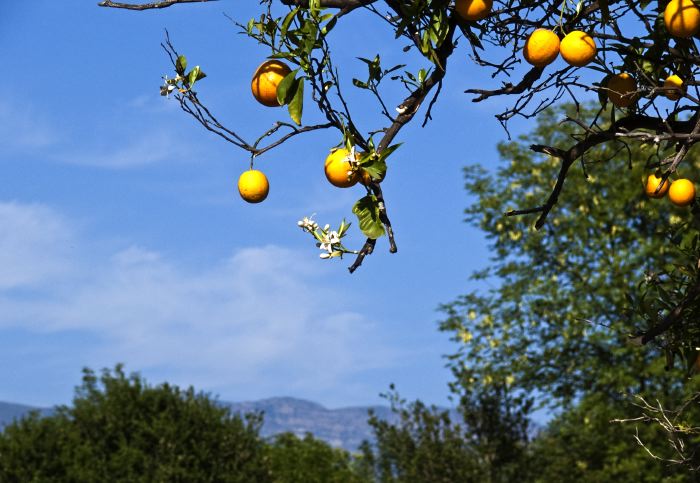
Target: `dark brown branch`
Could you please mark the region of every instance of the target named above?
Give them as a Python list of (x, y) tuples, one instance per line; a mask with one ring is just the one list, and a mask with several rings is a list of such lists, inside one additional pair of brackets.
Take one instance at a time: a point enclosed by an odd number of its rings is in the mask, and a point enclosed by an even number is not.
[(447, 64), (447, 60), (454, 50), (453, 38), (457, 25), (456, 20), (452, 17), (449, 21), (449, 31), (443, 43), (436, 51), (438, 60), (433, 71), (419, 88), (413, 91), (400, 105), (397, 109), (399, 113), (394, 122), (386, 129), (385, 133), (377, 147), (377, 152), (380, 152), (389, 146), (402, 127), (412, 120), (425, 98), (434, 87), (440, 84), (446, 73)]
[(351, 274), (358, 268), (360, 267), (366, 255), (371, 255), (373, 251), (376, 244), (376, 239), (368, 238), (367, 239), (352, 265), (348, 269)]
[(681, 302), (670, 312), (663, 318), (661, 322), (642, 334), (640, 341), (642, 345), (646, 344), (670, 329), (676, 324), (681, 321), (683, 312), (687, 307), (690, 304), (695, 301), (700, 294), (700, 279), (689, 290)]
[(218, 0), (162, 0), (162, 1), (144, 4), (136, 4), (117, 2), (113, 2), (110, 0), (105, 0), (98, 3), (98, 6), (103, 7), (124, 9), (141, 11), (151, 9), (160, 9), (169, 7), (176, 4), (193, 3), (201, 3), (217, 1)]
[(493, 96), (502, 95), (520, 94), (531, 88), (535, 82), (539, 79), (544, 71), (544, 68), (540, 67), (533, 67), (523, 78), (518, 84), (514, 85), (510, 83), (505, 83), (503, 88), (492, 90), (468, 89), (463, 92), (470, 94), (478, 94), (478, 97), (473, 98), (471, 102), (480, 102)]
[[(320, 0), (320, 7), (325, 8), (353, 9), (374, 3), (378, 0)], [(307, 9), (309, 5), (309, 0), (280, 0), (282, 4), (290, 6), (299, 6)]]
[[(538, 212), (542, 213), (534, 225), (537, 230), (542, 227), (551, 209), (556, 205), (570, 167), (573, 163), (590, 149), (604, 142), (623, 137), (629, 132), (642, 129), (657, 132), (664, 132), (670, 126), (674, 133), (693, 133), (698, 128), (697, 119), (693, 119), (685, 121), (668, 121), (660, 118), (640, 115), (631, 115), (617, 121), (606, 130), (596, 131), (566, 150), (544, 145), (532, 145), (531, 150), (562, 159), (562, 164), (555, 185), (547, 200), (542, 206), (525, 210), (517, 210), (508, 212), (505, 216), (512, 216)], [(691, 144), (700, 140), (699, 138), (690, 138), (686, 141)]]

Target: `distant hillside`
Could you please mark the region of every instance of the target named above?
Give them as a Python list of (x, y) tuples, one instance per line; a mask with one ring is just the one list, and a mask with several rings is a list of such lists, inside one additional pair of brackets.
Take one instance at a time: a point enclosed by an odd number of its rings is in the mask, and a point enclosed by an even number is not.
[[(222, 402), (222, 404), (229, 406), (234, 413), (241, 413), (262, 411), (264, 415), (264, 423), (261, 434), (265, 437), (288, 431), (301, 436), (308, 432), (334, 446), (354, 451), (364, 439), (372, 439), (372, 434), (367, 422), (369, 407), (352, 407), (336, 409), (328, 409), (316, 403), (304, 400), (286, 397), (277, 397), (258, 401), (234, 403)], [(0, 429), (14, 420), (23, 416), (33, 410), (38, 410), (43, 414), (50, 414), (52, 410), (48, 408), (36, 408), (24, 405), (0, 402)], [(392, 414), (388, 407), (378, 406), (373, 408), (378, 416), (385, 419), (391, 418)]]
[(0, 429), (11, 422), (24, 416), (33, 410), (38, 410), (42, 415), (46, 415), (50, 414), (52, 410), (48, 408), (39, 408), (23, 405), (10, 403), (0, 402)]
[[(304, 400), (286, 397), (278, 397), (251, 402), (229, 403), (232, 411), (242, 413), (260, 411), (264, 412), (264, 425), (262, 431), (263, 436), (269, 436), (282, 432), (289, 431), (301, 436), (308, 432), (334, 446), (344, 448), (351, 451), (355, 451), (364, 439), (372, 440), (372, 431), (367, 423), (369, 407), (351, 407), (335, 409), (328, 409), (316, 403)], [(376, 415), (383, 419), (393, 419), (393, 414), (388, 407), (382, 406), (373, 406)]]

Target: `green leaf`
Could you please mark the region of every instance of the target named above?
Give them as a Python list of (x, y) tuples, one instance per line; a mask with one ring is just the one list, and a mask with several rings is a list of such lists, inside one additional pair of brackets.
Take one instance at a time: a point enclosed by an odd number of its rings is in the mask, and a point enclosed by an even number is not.
[(284, 105), (288, 103), (292, 99), (295, 94), (295, 90), (297, 86), (296, 75), (300, 69), (295, 69), (295, 70), (286, 75), (283, 79), (278, 85), (277, 90), (277, 98), (280, 105)]
[(352, 82), (353, 84), (354, 85), (359, 88), (366, 89), (368, 88), (368, 84), (359, 80), (360, 79), (353, 78)]
[(283, 37), (286, 37), (288, 29), (291, 23), (299, 10), (299, 7), (296, 7), (296, 8), (290, 11), (285, 18), (282, 23), (280, 27), (280, 32)]
[(175, 69), (178, 75), (184, 75), (187, 65), (187, 61), (185, 56), (184, 55), (180, 55), (177, 59), (175, 65)]
[(368, 161), (364, 163), (361, 161), (360, 163), (363, 169), (370, 175), (373, 180), (383, 180), (386, 174), (387, 169), (387, 165), (385, 161), (379, 158), (375, 158), (369, 157)]
[(338, 18), (335, 14), (328, 22), (321, 30), (321, 33), (324, 35), (328, 34), (335, 26), (337, 22)]
[(190, 89), (192, 88), (199, 77), (201, 72), (200, 68), (199, 66), (195, 66), (189, 73), (187, 77), (188, 77), (188, 81)]
[(384, 228), (379, 218), (379, 204), (377, 198), (373, 195), (367, 195), (356, 202), (353, 207), (352, 211), (357, 217), (359, 221), (359, 225), (360, 229), (366, 237), (373, 239), (377, 239), (385, 234)]
[(295, 89), (295, 93), (288, 105), (288, 110), (291, 118), (297, 125), (301, 125), (301, 122), (303, 107), (304, 78), (303, 77), (296, 80), (297, 88)]

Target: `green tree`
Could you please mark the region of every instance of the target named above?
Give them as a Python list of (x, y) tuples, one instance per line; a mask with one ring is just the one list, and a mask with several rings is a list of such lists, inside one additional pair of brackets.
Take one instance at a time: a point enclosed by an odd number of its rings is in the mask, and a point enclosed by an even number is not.
[(183, 390), (168, 384), (152, 387), (136, 374), (127, 376), (118, 365), (114, 371), (104, 370), (99, 378), (91, 370), (85, 370), (81, 387), (77, 388), (72, 407), (60, 406), (53, 415), (43, 418), (35, 415), (10, 425), (0, 434), (0, 481), (9, 482), (52, 481), (115, 481), (144, 482), (201, 481), (260, 482), (273, 481), (266, 459), (264, 443), (258, 434), (261, 423), (260, 415), (248, 415), (244, 420), (204, 394), (197, 393), (191, 388)]
[[(569, 106), (541, 114), (536, 128), (517, 142), (499, 144), (499, 151), (504, 164), (492, 174), (477, 166), (465, 169), (467, 190), (476, 200), (466, 211), (468, 222), (485, 232), (493, 254), (490, 266), (472, 275), (472, 279), (489, 284), (494, 288), (474, 290), (443, 307), (447, 315), (440, 328), (451, 333), (459, 349), (449, 357), (459, 386), (488, 385), (496, 381), (539, 395), (539, 402), (551, 406), (571, 403), (584, 392), (601, 393), (614, 400), (624, 393), (662, 394), (681, 385), (682, 373), (664, 374), (665, 361), (653, 347), (637, 347), (630, 344), (630, 336), (643, 324), (632, 303), (646, 272), (653, 272), (661, 266), (683, 261), (681, 256), (669, 241), (669, 229), (693, 222), (692, 214), (664, 201), (646, 198), (642, 182), (660, 154), (652, 147), (631, 148), (632, 164), (619, 156), (625, 147), (603, 145), (590, 152), (569, 178), (558, 202), (557, 216), (546, 222), (540, 230), (533, 230), (530, 218), (502, 216), (522, 201), (540, 198), (556, 178), (560, 163), (552, 156), (534, 156), (528, 146), (560, 143), (574, 133), (556, 122), (575, 108)], [(685, 169), (691, 178), (700, 172), (698, 158), (691, 152)]]
[[(663, 347), (632, 345), (630, 335), (647, 328), (636, 307), (646, 289), (639, 283), (658, 267), (675, 263), (684, 266), (688, 254), (678, 250), (671, 239), (674, 232), (693, 232), (693, 214), (645, 196), (642, 183), (657, 154), (653, 148), (632, 150), (633, 164), (619, 158), (618, 150), (602, 146), (593, 151), (567, 183), (558, 206), (558, 214), (536, 232), (525, 218), (502, 216), (524, 199), (536, 199), (557, 176), (558, 164), (552, 157), (536, 158), (528, 148), (529, 144), (556, 144), (572, 134), (556, 122), (573, 109), (572, 105), (542, 114), (537, 128), (516, 143), (502, 143), (499, 148), (504, 165), (490, 173), (479, 167), (466, 168), (467, 189), (476, 201), (467, 209), (467, 220), (485, 231), (494, 254), (490, 267), (473, 275), (473, 279), (490, 283), (492, 290), (476, 290), (443, 307), (448, 316), (440, 328), (451, 333), (459, 350), (447, 357), (456, 380), (450, 385), (458, 403), (459, 418), (433, 411), (416, 401), (407, 407), (393, 404), (401, 419), (395, 424), (371, 419), (377, 440), (376, 447), (365, 446), (366, 456), (381, 481), (616, 481), (686, 481), (681, 469), (651, 459), (636, 441), (635, 434), (662, 459), (679, 459), (667, 442), (668, 434), (647, 418), (624, 425), (610, 422), (640, 413), (629, 394), (643, 395), (666, 404), (677, 403), (697, 389), (697, 382), (686, 379), (686, 365), (669, 366)], [(537, 435), (527, 421), (537, 405), (559, 414)], [(697, 405), (689, 405), (677, 428), (688, 428), (699, 417)], [(685, 455), (694, 456), (697, 442), (688, 435)], [(700, 163), (691, 151), (693, 175), (700, 171)]]
[(522, 480), (525, 476), (528, 421), (519, 404), (513, 404), (513, 397), (506, 388), (492, 385), (487, 393), (462, 395), (456, 413), (432, 407), (427, 407), (419, 401), (408, 404), (394, 390), (386, 395), (391, 404), (392, 409), (399, 417), (395, 424), (371, 415), (369, 423), (372, 427), (376, 441), (372, 444), (365, 442), (362, 447), (363, 457), (361, 462), (377, 481), (389, 483), (431, 482), (504, 482)]
[(267, 447), (267, 453), (273, 478), (276, 483), (359, 483), (371, 481), (369, 477), (363, 476), (359, 473), (354, 460), (347, 451), (335, 448), (307, 433), (304, 438), (299, 438), (291, 433), (282, 433), (274, 437)]

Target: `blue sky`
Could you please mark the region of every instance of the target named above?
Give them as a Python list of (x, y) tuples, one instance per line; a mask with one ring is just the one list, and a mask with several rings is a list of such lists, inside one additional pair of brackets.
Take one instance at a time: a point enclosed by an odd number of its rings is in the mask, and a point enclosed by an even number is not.
[[(168, 381), (212, 392), (224, 400), (245, 400), (286, 395), (311, 399), (332, 407), (381, 403), (379, 396), (393, 381), (404, 396), (447, 405), (449, 375), (441, 355), (454, 350), (446, 335), (437, 332), (437, 306), (468, 290), (470, 272), (485, 265), (488, 255), (482, 235), (461, 221), (469, 200), (463, 190), (462, 167), (469, 163), (497, 166), (496, 143), (506, 136), (493, 116), (505, 101), (472, 104), (463, 89), (495, 84), (472, 64), (464, 41), (456, 52), (432, 122), (423, 130), (414, 122), (396, 140), (406, 143), (392, 158), (384, 188), (400, 251), (390, 256), (385, 239), (353, 276), (346, 271), (351, 260), (321, 261), (311, 239), (296, 226), (296, 221), (313, 213), (321, 225), (352, 218), (351, 206), (363, 193), (361, 186), (342, 191), (326, 183), (321, 165), (330, 148), (341, 140), (334, 130), (299, 137), (260, 158), (257, 166), (267, 173), (271, 186), (269, 198), (260, 205), (246, 205), (236, 193), (236, 180), (248, 163), (247, 155), (200, 128), (171, 101), (157, 95), (162, 75), (171, 71), (160, 45), (167, 27), (176, 47), (210, 76), (197, 86), (200, 96), (228, 126), (251, 138), (285, 115), (284, 110), (260, 107), (249, 94), (249, 77), (268, 53), (240, 34), (223, 13), (243, 23), (254, 14), (259, 2), (236, 0), (138, 13), (97, 8), (95, 1), (4, 2), (0, 8), (0, 45), (5, 66), (0, 104), (0, 352), (0, 400), (42, 405), (69, 402), (83, 366), (108, 368), (121, 361), (153, 382)], [(401, 59), (401, 47), (378, 21), (362, 14), (347, 16), (334, 33), (332, 47), (345, 80), (366, 72), (355, 56), (372, 57), (380, 51), (388, 65)], [(365, 129), (380, 126), (370, 98), (361, 93), (349, 97)], [(395, 105), (402, 99), (402, 90), (387, 90), (388, 99)], [(304, 120), (314, 122), (319, 116), (308, 108)], [(355, 234), (348, 243), (358, 248), (363, 239)]]

